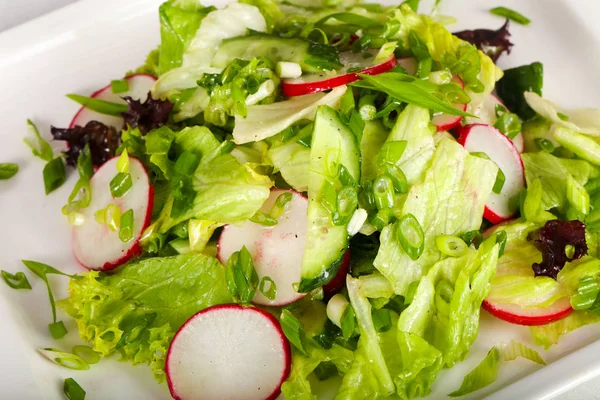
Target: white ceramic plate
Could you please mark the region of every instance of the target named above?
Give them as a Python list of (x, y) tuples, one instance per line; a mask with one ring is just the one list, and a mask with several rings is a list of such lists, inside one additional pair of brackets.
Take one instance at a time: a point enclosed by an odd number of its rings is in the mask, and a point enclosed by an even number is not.
[[(63, 96), (67, 93), (89, 93), (143, 63), (146, 54), (159, 43), (157, 10), (160, 0), (85, 0), (0, 35), (0, 139), (0, 162), (17, 162), (21, 169), (14, 179), (0, 182), (0, 268), (14, 272), (24, 269), (19, 260), (30, 259), (41, 261), (70, 272), (83, 272), (72, 256), (70, 246), (70, 230), (60, 211), (74, 183), (74, 175), (62, 188), (48, 196), (44, 195), (41, 171), (44, 163), (33, 157), (22, 141), (26, 131), (25, 121), (29, 117), (36, 122), (45, 136), (49, 136), (49, 125), (67, 126), (78, 106)], [(44, 284), (29, 273), (33, 291), (13, 291), (0, 282), (0, 399), (62, 399), (62, 380), (73, 376), (87, 391), (89, 399), (169, 399), (167, 387), (153, 382), (149, 368), (105, 360), (84, 372), (66, 370), (43, 359), (34, 349), (52, 346), (68, 350), (78, 341), (75, 326), (67, 322), (71, 334), (58, 341), (52, 341), (47, 328), (51, 315)], [(569, 1), (547, 0), (502, 0), (503, 5), (518, 9), (534, 21), (528, 28), (512, 24), (514, 49), (510, 57), (502, 57), (501, 66), (508, 67), (540, 60), (545, 66), (545, 96), (566, 106), (600, 106), (600, 82), (597, 71), (600, 64), (600, 31), (594, 18), (600, 14), (600, 4), (592, 0)], [(497, 382), (471, 396), (476, 399), (490, 394), (492, 398), (549, 398), (600, 373), (600, 329), (599, 325), (584, 328), (564, 338), (560, 344), (540, 354), (550, 364), (544, 368), (523, 360), (514, 361), (504, 367)], [(441, 373), (433, 388), (432, 399), (443, 398), (459, 386), (465, 373), (478, 363), (495, 343), (515, 339), (532, 346), (528, 328), (501, 323), (483, 312), (480, 334), (467, 360)], [(499, 27), (503, 21), (486, 13), (489, 6), (475, 0), (443, 0), (442, 11), (458, 18), (457, 30), (468, 28)], [(58, 298), (64, 297), (66, 285), (65, 278), (51, 277)]]

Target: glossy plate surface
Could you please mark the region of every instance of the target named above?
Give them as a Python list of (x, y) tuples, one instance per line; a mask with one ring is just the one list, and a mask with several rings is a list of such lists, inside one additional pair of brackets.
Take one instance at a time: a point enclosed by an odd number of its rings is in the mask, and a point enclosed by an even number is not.
[[(143, 63), (146, 54), (159, 43), (158, 14), (159, 0), (83, 0), (39, 19), (0, 34), (0, 108), (2, 116), (0, 162), (18, 162), (21, 171), (10, 181), (0, 181), (0, 268), (13, 272), (24, 270), (20, 259), (31, 259), (47, 263), (68, 272), (83, 272), (70, 251), (70, 229), (60, 211), (76, 179), (73, 173), (68, 184), (49, 196), (44, 196), (42, 176), (43, 162), (34, 158), (22, 141), (26, 131), (25, 119), (31, 118), (48, 138), (50, 125), (67, 126), (79, 106), (63, 96), (68, 93), (89, 94)], [(43, 282), (28, 273), (33, 290), (28, 292), (11, 290), (0, 281), (0, 398), (8, 399), (63, 399), (62, 382), (65, 377), (74, 377), (88, 391), (87, 399), (169, 399), (168, 386), (155, 383), (148, 368), (116, 362), (118, 357), (94, 365), (90, 371), (78, 372), (58, 367), (42, 358), (34, 349), (53, 346), (68, 351), (78, 340), (74, 323), (68, 322), (69, 336), (58, 341), (52, 340), (47, 329), (51, 314)], [(595, 18), (600, 14), (600, 4), (594, 0), (565, 1), (553, 0), (503, 0), (502, 5), (517, 9), (534, 21), (527, 28), (512, 23), (511, 32), (515, 46), (511, 55), (500, 60), (503, 68), (541, 60), (545, 69), (544, 96), (567, 107), (585, 106), (600, 107), (600, 80), (597, 75), (600, 62), (600, 29)], [(550, 398), (600, 373), (600, 324), (584, 328), (564, 338), (560, 344), (541, 354), (549, 365), (543, 368), (524, 360), (513, 361), (502, 368), (498, 382), (474, 394), (472, 398), (488, 397), (500, 399)], [(528, 328), (503, 323), (483, 312), (480, 335), (466, 361), (441, 373), (433, 388), (431, 399), (444, 398), (459, 386), (465, 373), (478, 363), (495, 343), (515, 339), (532, 346)], [(504, 21), (487, 13), (487, 8), (498, 5), (474, 0), (443, 0), (442, 13), (458, 17), (458, 22), (452, 30), (471, 28), (498, 28)], [(67, 280), (57, 277), (50, 277), (58, 298), (64, 298)]]

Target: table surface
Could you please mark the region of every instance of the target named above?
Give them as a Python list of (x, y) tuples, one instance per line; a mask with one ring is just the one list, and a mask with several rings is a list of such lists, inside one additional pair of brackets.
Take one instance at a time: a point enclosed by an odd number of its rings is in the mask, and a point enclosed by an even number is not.
[[(0, 0), (0, 32), (45, 14), (76, 1), (75, 0)], [(580, 400), (595, 399), (599, 398), (600, 388), (600, 376), (571, 390), (557, 397), (552, 400)], [(600, 29), (600, 26), (595, 25), (595, 29)], [(590, 24), (595, 24), (590, 18)]]

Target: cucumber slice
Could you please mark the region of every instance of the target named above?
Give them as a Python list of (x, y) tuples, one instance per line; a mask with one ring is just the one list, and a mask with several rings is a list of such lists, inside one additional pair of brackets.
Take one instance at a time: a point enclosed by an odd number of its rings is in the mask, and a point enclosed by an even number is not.
[(324, 187), (332, 185), (337, 191), (343, 186), (338, 177), (339, 167), (342, 164), (357, 183), (360, 178), (360, 152), (356, 138), (345, 124), (340, 120), (337, 112), (328, 106), (320, 106), (317, 110), (312, 138), (308, 185), (309, 202), (308, 207), (308, 225), (299, 292), (308, 292), (326, 284), (337, 274), (348, 245), (347, 225), (334, 226), (331, 213), (323, 206), (321, 201), (324, 194)]
[(218, 68), (224, 68), (235, 59), (251, 60), (256, 57), (268, 57), (276, 63), (282, 61), (299, 63), (304, 72), (317, 72), (325, 70), (334, 70), (342, 67), (339, 61), (339, 53), (334, 47), (310, 42), (299, 38), (283, 38), (266, 34), (255, 33), (255, 34), (223, 40), (212, 61), (212, 66)]

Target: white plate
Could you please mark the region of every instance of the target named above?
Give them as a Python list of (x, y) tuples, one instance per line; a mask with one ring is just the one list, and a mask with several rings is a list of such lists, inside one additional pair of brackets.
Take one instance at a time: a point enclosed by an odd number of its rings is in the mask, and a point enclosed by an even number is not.
[[(31, 259), (45, 262), (65, 271), (82, 272), (72, 256), (70, 248), (70, 230), (60, 211), (74, 182), (74, 176), (62, 188), (48, 196), (44, 195), (41, 171), (44, 163), (32, 157), (22, 140), (26, 132), (25, 122), (28, 117), (36, 122), (45, 136), (49, 136), (49, 125), (67, 126), (78, 106), (63, 96), (67, 93), (89, 93), (143, 63), (146, 54), (159, 43), (157, 8), (160, 0), (85, 0), (0, 35), (0, 101), (1, 129), (0, 162), (18, 162), (21, 170), (13, 180), (0, 182), (0, 268), (14, 272), (24, 269), (19, 259)], [(66, 339), (52, 341), (47, 328), (51, 315), (44, 284), (29, 274), (34, 291), (13, 291), (0, 282), (0, 399), (62, 399), (62, 380), (73, 376), (88, 392), (88, 399), (169, 399), (167, 386), (154, 383), (148, 368), (105, 360), (85, 372), (66, 370), (42, 359), (34, 349), (51, 346), (69, 350), (77, 341), (75, 325), (67, 323), (70, 333)], [(566, 106), (600, 106), (600, 82), (596, 71), (600, 62), (600, 31), (593, 16), (600, 16), (600, 4), (594, 1), (502, 0), (503, 5), (518, 9), (534, 21), (528, 28), (512, 24), (513, 54), (501, 60), (501, 66), (514, 66), (538, 60), (545, 64), (545, 96)], [(567, 337), (557, 346), (541, 354), (550, 365), (542, 369), (528, 361), (518, 360), (504, 366), (496, 383), (474, 394), (473, 399), (488, 395), (494, 398), (549, 398), (600, 373), (600, 342), (593, 343), (600, 337), (600, 324), (584, 328)], [(483, 314), (480, 334), (467, 360), (451, 370), (443, 371), (435, 383), (431, 398), (443, 398), (459, 386), (465, 373), (478, 363), (493, 345), (513, 338), (533, 346), (527, 328), (514, 326), (497, 321)], [(467, 28), (500, 27), (502, 20), (487, 13), (488, 6), (474, 0), (447, 0), (442, 2), (445, 12), (460, 18), (455, 30)], [(65, 295), (65, 279), (52, 276), (51, 281), (59, 299)]]

